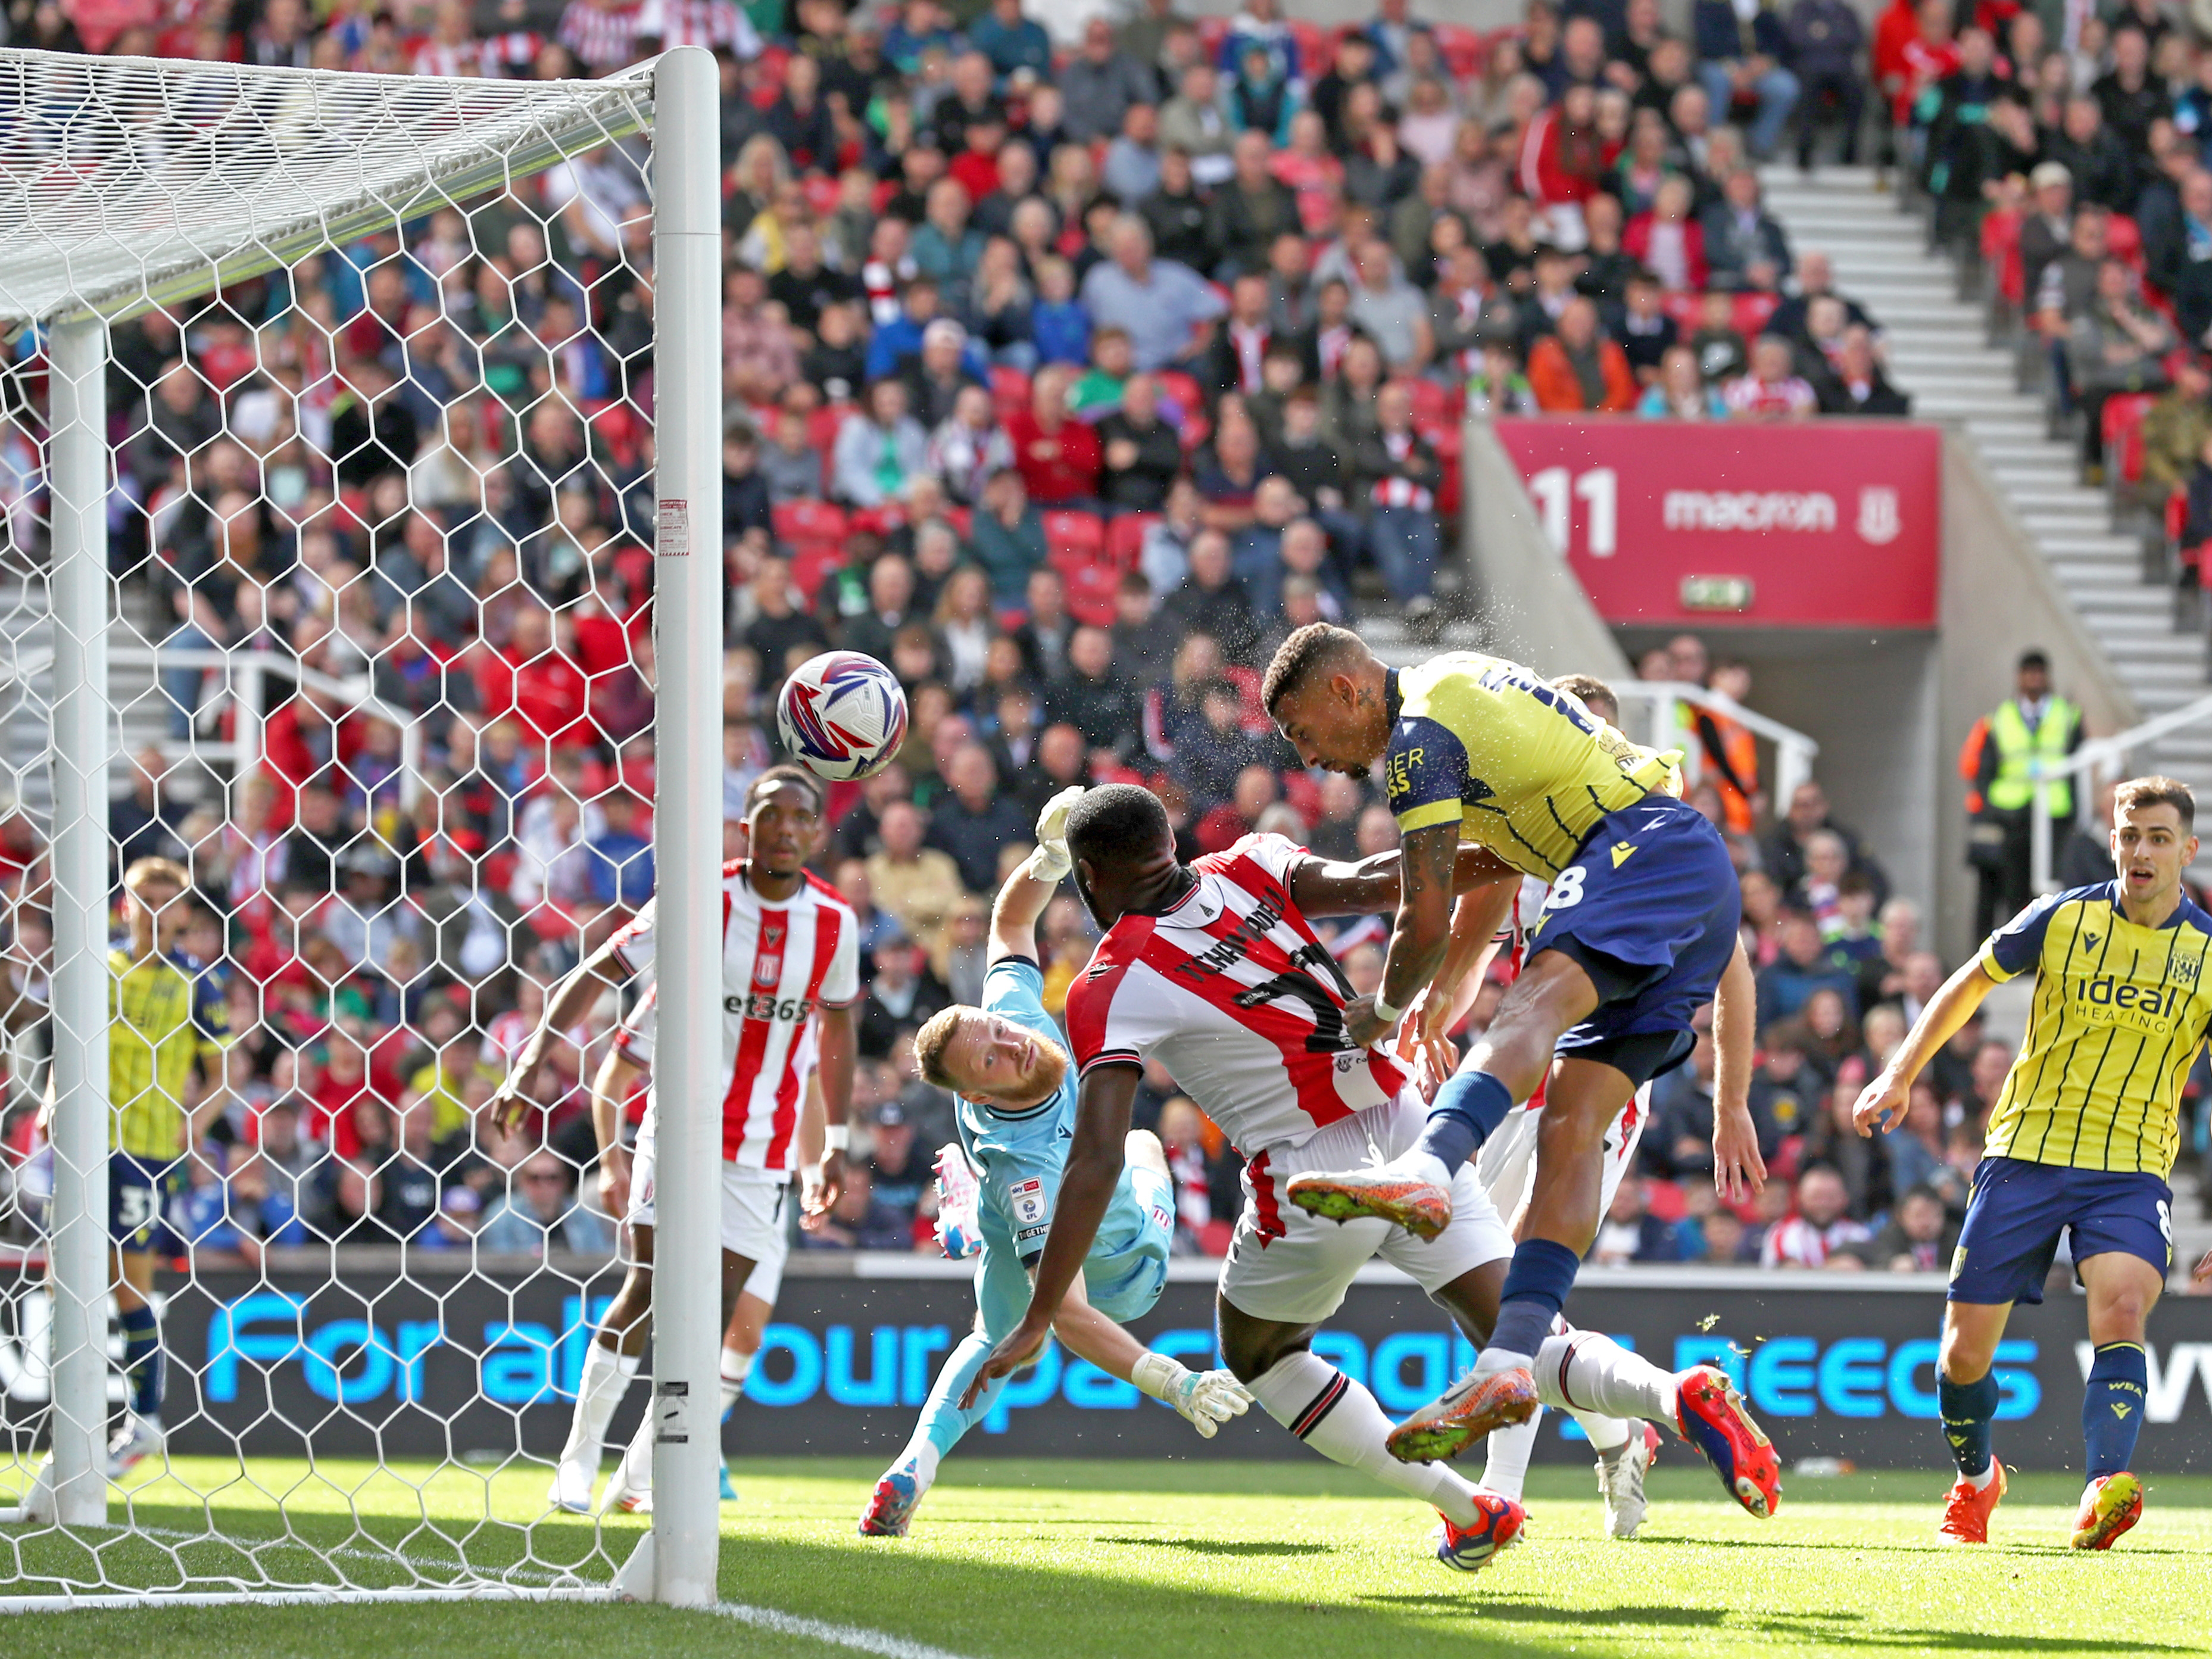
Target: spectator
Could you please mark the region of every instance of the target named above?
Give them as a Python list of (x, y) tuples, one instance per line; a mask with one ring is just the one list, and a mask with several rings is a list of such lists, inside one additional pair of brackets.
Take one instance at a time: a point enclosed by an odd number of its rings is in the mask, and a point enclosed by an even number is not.
[(972, 384), (961, 388), (950, 415), (931, 435), (927, 461), (927, 470), (943, 483), (947, 495), (960, 506), (972, 506), (980, 501), (992, 476), (1013, 465), (1012, 442), (998, 419), (989, 391)]
[(1073, 375), (1065, 366), (1053, 365), (1040, 371), (1033, 385), (1030, 406), (1008, 415), (1005, 427), (1013, 455), (1013, 464), (1029, 499), (1045, 510), (1085, 509), (1095, 504), (1103, 459), (1097, 431), (1068, 415), (1068, 388)]
[(1697, 71), (1716, 120), (1726, 120), (1739, 104), (1753, 111), (1747, 137), (1753, 157), (1763, 161), (1774, 155), (1801, 95), (1800, 82), (1783, 64), (1790, 57), (1790, 40), (1781, 17), (1764, 6), (1738, 7), (1730, 0), (1692, 0), (1692, 32), (1698, 61)]
[(1729, 381), (1723, 389), (1723, 399), (1731, 416), (1739, 419), (1767, 421), (1804, 418), (1819, 411), (1818, 398), (1812, 386), (1796, 372), (1789, 343), (1773, 336), (1762, 336), (1753, 348), (1749, 373)]
[(1058, 79), (1064, 106), (1064, 130), (1070, 141), (1085, 145), (1123, 132), (1126, 114), (1132, 106), (1152, 106), (1157, 100), (1156, 85), (1147, 65), (1116, 46), (1112, 23), (1103, 15), (1093, 15), (1085, 25), (1082, 46), (1059, 72)]
[(1358, 491), (1368, 506), (1368, 543), (1393, 598), (1409, 606), (1428, 603), (1437, 550), (1438, 533), (1435, 492), (1441, 478), (1441, 467), (1431, 447), (1412, 428), (1412, 395), (1404, 385), (1394, 383), (1383, 386), (1377, 402), (1378, 431), (1361, 443), (1353, 460)]
[(1115, 220), (1109, 238), (1112, 258), (1092, 267), (1082, 283), (1081, 301), (1095, 327), (1118, 326), (1130, 336), (1134, 368), (1148, 372), (1181, 362), (1200, 343), (1196, 334), (1226, 310), (1223, 301), (1189, 268), (1153, 257), (1150, 232), (1143, 218), (1126, 213)]
[(1176, 431), (1159, 417), (1158, 383), (1149, 375), (1133, 375), (1124, 384), (1121, 407), (1097, 422), (1104, 469), (1101, 493), (1103, 507), (1109, 512), (1160, 513), (1171, 487), (1182, 471), (1182, 453)]
[(906, 493), (913, 479), (927, 470), (928, 434), (908, 413), (906, 386), (894, 379), (877, 381), (867, 389), (865, 410), (848, 416), (838, 428), (833, 458), (833, 495), (856, 507), (873, 508), (897, 500)]
[(2171, 324), (2141, 299), (2134, 271), (2119, 259), (2107, 258), (2099, 266), (2094, 298), (2070, 325), (2068, 342), (2070, 388), (2083, 417), (2081, 464), (2085, 482), (2103, 482), (2103, 407), (2111, 395), (2162, 390), (2167, 382), (2163, 360), (2177, 342)]
[(1872, 1268), (1894, 1272), (1947, 1273), (1950, 1267), (1959, 1229), (1949, 1220), (1943, 1200), (1931, 1187), (1914, 1186), (1904, 1193), (1891, 1219), (1882, 1231), (1851, 1251)]
[(879, 941), (872, 956), (872, 972), (865, 984), (863, 1002), (855, 1022), (857, 1050), (863, 1060), (884, 1060), (891, 1054), (902, 1033), (909, 1034), (949, 1003), (949, 994), (928, 968), (924, 951), (913, 942), (898, 937)]
[(1872, 1236), (1865, 1225), (1847, 1214), (1848, 1195), (1843, 1179), (1832, 1166), (1817, 1164), (1807, 1169), (1797, 1179), (1792, 1210), (1770, 1230), (1760, 1251), (1760, 1264), (1766, 1267), (1817, 1268), (1832, 1266), (1863, 1267), (1863, 1262), (1850, 1250), (1869, 1243)]
[(1026, 842), (1030, 825), (1013, 801), (1000, 795), (997, 771), (986, 748), (971, 743), (955, 752), (947, 777), (951, 793), (935, 807), (928, 835), (929, 845), (950, 855), (957, 866), (963, 884), (971, 891), (993, 891), (997, 886), (1000, 848)]
[(1297, 196), (1273, 172), (1274, 145), (1264, 132), (1246, 131), (1235, 138), (1231, 176), (1212, 198), (1208, 240), (1225, 265), (1236, 273), (1251, 275), (1268, 270), (1273, 242), (1284, 234), (1299, 234), (1303, 228)]
[(924, 844), (927, 818), (911, 801), (893, 799), (881, 811), (879, 848), (866, 859), (866, 872), (876, 902), (896, 919), (909, 937), (933, 945), (963, 892), (961, 868), (949, 854)]
[(574, 1199), (570, 1170), (554, 1152), (541, 1150), (526, 1159), (514, 1176), (514, 1188), (489, 1207), (476, 1231), (477, 1247), (484, 1253), (543, 1256), (555, 1248), (585, 1255), (605, 1255), (612, 1249), (612, 1236), (605, 1223)]
[(1801, 171), (1811, 172), (1818, 119), (1824, 104), (1833, 106), (1843, 131), (1842, 164), (1856, 165), (1866, 92), (1861, 62), (1867, 35), (1859, 16), (1844, 0), (1796, 0), (1786, 16), (1787, 65), (1799, 83), (1797, 160)]
[(1089, 750), (1107, 751), (1125, 759), (1135, 750), (1142, 729), (1142, 702), (1138, 690), (1115, 671), (1114, 638), (1105, 629), (1083, 626), (1074, 630), (1067, 653), (1073, 672), (1052, 684), (1047, 694), (1047, 719), (1072, 726), (1080, 733)]
[(1528, 375), (1539, 406), (1547, 412), (1623, 412), (1633, 408), (1637, 398), (1633, 377), (1620, 346), (1600, 332), (1597, 310), (1590, 301), (1577, 297), (1561, 312), (1557, 332), (1537, 341), (1529, 358)]
[(1601, 1223), (1588, 1260), (1601, 1267), (1669, 1262), (1678, 1259), (1673, 1227), (1647, 1209), (1644, 1180), (1632, 1174), (1620, 1182), (1611, 1206)]
[[(1758, 175), (1747, 167), (1730, 173), (1723, 183), (1722, 199), (1705, 209), (1700, 219), (1704, 253), (1710, 264), (1711, 285), (1723, 289), (1778, 291), (1794, 266), (1785, 231), (1763, 206)], [(1700, 0), (1701, 4), (1715, 3), (1715, 0)]]
[(1216, 529), (1201, 532), (1191, 546), (1189, 576), (1165, 599), (1165, 611), (1186, 636), (1200, 633), (1218, 641), (1227, 661), (1246, 666), (1255, 665), (1259, 639), (1258, 623), (1245, 592), (1233, 577), (1228, 538)]
[(1817, 919), (1799, 900), (1784, 903), (1780, 916), (1780, 951), (1775, 961), (1757, 971), (1759, 1026), (1763, 1032), (1776, 1021), (1798, 1013), (1819, 989), (1832, 988), (1843, 1000), (1846, 1010), (1856, 1008), (1856, 979), (1846, 966), (1837, 962), (1821, 939)]
[(1001, 606), (1018, 605), (1024, 598), (1030, 574), (1044, 564), (1048, 553), (1042, 518), (1030, 501), (1021, 471), (1015, 465), (993, 475), (984, 487), (981, 509), (974, 516), (972, 545), (976, 556), (992, 579), (994, 603)]
[(1637, 413), (1644, 417), (1685, 420), (1716, 420), (1727, 418), (1729, 407), (1718, 390), (1707, 385), (1700, 375), (1696, 353), (1689, 345), (1669, 347), (1662, 359), (1658, 379), (1645, 390), (1637, 404)]

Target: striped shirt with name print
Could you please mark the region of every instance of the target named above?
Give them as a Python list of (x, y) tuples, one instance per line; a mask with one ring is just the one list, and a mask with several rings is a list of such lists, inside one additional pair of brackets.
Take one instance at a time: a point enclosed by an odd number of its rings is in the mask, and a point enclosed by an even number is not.
[(1281, 835), (1251, 835), (1191, 866), (1196, 882), (1176, 903), (1158, 914), (1127, 914), (1111, 928), (1070, 989), (1066, 1010), (1073, 1056), (1081, 1074), (1097, 1066), (1157, 1060), (1248, 1159), (1269, 1146), (1300, 1144), (1324, 1126), (1395, 1098), (1406, 1077), (1393, 1059), (1351, 1042), (1341, 1015), (1352, 991), (1289, 894), (1292, 870), (1309, 855)]
[[(773, 1173), (787, 1172), (805, 1085), (816, 1064), (818, 1010), (848, 1006), (858, 995), (858, 926), (854, 912), (834, 889), (809, 874), (789, 900), (766, 901), (751, 887), (744, 860), (732, 860), (723, 871), (723, 1020), (720, 1086), (723, 1101), (723, 1157), (727, 1163)], [(613, 937), (615, 957), (631, 974), (646, 973), (653, 964), (655, 899)], [(649, 1067), (658, 1008), (649, 1000), (635, 1012), (620, 1043), (626, 1055)]]
[(2212, 915), (2185, 897), (2161, 927), (2141, 927), (2125, 918), (2116, 880), (2041, 898), (1986, 941), (1978, 959), (1986, 974), (2000, 982), (2033, 969), (2036, 986), (2026, 1039), (1991, 1111), (1985, 1153), (2028, 1162), (2117, 1172), (2170, 1174), (2180, 1141), (2180, 1089), (2212, 1024), (2212, 988), (2205, 971), (2212, 944)]

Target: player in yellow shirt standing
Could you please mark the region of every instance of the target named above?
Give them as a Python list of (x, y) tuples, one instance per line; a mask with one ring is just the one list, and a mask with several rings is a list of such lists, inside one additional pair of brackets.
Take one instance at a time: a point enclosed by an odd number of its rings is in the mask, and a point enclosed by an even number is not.
[(2191, 792), (2171, 778), (2152, 775), (2122, 783), (2116, 791), (2111, 843), (2118, 878), (2039, 899), (1990, 939), (1925, 1006), (1906, 1041), (1857, 1101), (1854, 1120), (1862, 1136), (1902, 1121), (1914, 1079), (1996, 985), (2033, 970), (2035, 993), (2027, 1037), (1994, 1107), (1952, 1269), (1937, 1372), (1943, 1427), (1960, 1473), (1939, 1532), (1959, 1541), (1983, 1542), (2006, 1478), (1991, 1449), (1991, 1423), (2000, 1396), (1990, 1364), (2014, 1302), (2038, 1303), (2063, 1231), (2086, 1296), (2094, 1359), (2082, 1407), (2089, 1478), (2070, 1540), (2075, 1548), (2105, 1549), (2141, 1516), (2142, 1486), (2128, 1468), (2141, 1424), (2148, 1381), (2144, 1322), (2165, 1285), (2171, 1260), (2170, 1172), (2179, 1142), (2179, 1092), (2212, 1023), (2212, 917), (2184, 894), (2180, 877), (2197, 853)]
[(129, 917), (126, 943), (111, 950), (110, 1094), (113, 1139), (109, 1172), (111, 1274), (125, 1340), (123, 1366), (131, 1388), (128, 1414), (110, 1445), (108, 1478), (119, 1480), (143, 1458), (161, 1454), (165, 1442), (161, 1419), (163, 1370), (157, 1319), (151, 1302), (159, 1239), (167, 1201), (183, 1186), (185, 1155), (223, 1099), (222, 1054), (228, 1024), (223, 999), (201, 966), (172, 944), (187, 922), (189, 877), (180, 866), (165, 859), (136, 860), (124, 874)]

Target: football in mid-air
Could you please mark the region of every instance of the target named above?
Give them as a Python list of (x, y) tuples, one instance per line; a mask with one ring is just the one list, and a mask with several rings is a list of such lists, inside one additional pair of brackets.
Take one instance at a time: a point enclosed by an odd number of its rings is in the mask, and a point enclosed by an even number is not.
[(798, 763), (824, 781), (839, 781), (866, 777), (883, 769), (902, 747), (908, 727), (906, 695), (891, 670), (871, 656), (837, 650), (809, 659), (789, 675), (778, 697), (777, 724), (783, 744)]

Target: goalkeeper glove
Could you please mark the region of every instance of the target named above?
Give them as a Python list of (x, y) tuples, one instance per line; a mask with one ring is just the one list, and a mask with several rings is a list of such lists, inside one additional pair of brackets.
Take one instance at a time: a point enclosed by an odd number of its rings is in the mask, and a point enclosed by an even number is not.
[(1253, 1397), (1228, 1370), (1194, 1373), (1171, 1358), (1148, 1351), (1139, 1358), (1133, 1369), (1133, 1381), (1145, 1393), (1172, 1407), (1190, 1422), (1202, 1438), (1212, 1438), (1220, 1425), (1246, 1412)]
[(1072, 786), (1056, 793), (1043, 807), (1036, 823), (1036, 845), (1025, 866), (1034, 878), (1054, 885), (1071, 872), (1072, 862), (1066, 846), (1066, 821), (1073, 806), (1086, 793), (1083, 786)]

